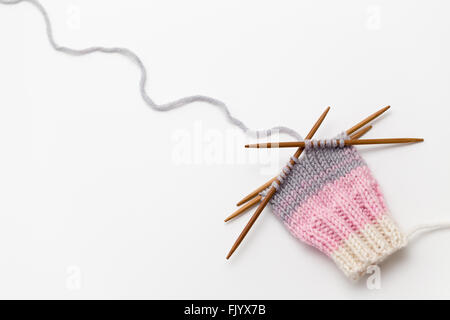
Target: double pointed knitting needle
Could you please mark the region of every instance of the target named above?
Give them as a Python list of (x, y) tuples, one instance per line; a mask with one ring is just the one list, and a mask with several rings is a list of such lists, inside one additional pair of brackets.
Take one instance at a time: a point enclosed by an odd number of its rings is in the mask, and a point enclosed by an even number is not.
[[(261, 190), (249, 201), (245, 205), (241, 207), (223, 221), (227, 222), (231, 220), (245, 212), (249, 209), (256, 205), (262, 198), (262, 196), (258, 194), (263, 190), (266, 189), (269, 185), (266, 186), (266, 187)], [(364, 128), (363, 128), (354, 134), (349, 137), (352, 139), (358, 139), (366, 133), (371, 129), (373, 129), (371, 125)], [(269, 180), (270, 184), (271, 183), (277, 178), (275, 176), (273, 179)]]
[(363, 128), (354, 133), (355, 134), (350, 135), (350, 138), (353, 140), (358, 139), (368, 132), (368, 131), (372, 129), (374, 127), (371, 125), (368, 126)]
[(277, 177), (275, 177), (265, 183), (245, 197), (237, 203), (237, 206), (239, 206), (247, 202), (252, 199), (256, 196), (261, 192), (267, 188), (275, 181)]
[[(347, 140), (343, 140), (344, 146), (357, 145), (363, 145), (386, 144), (411, 143), (423, 142), (425, 139), (417, 138), (388, 138), (384, 139), (370, 139), (352, 140), (354, 139)], [(266, 143), (251, 144), (244, 147), (248, 148), (279, 148), (302, 147), (306, 147), (306, 141), (297, 141), (295, 142), (288, 142)], [(325, 142), (321, 141), (317, 141), (317, 147), (323, 147)], [(338, 145), (342, 142), (338, 139), (334, 140), (329, 140)]]
[[(229, 259), (245, 237), (269, 201), (272, 197), (276, 190), (276, 188), (272, 186), (264, 198), (247, 224), (235, 242), (233, 246), (228, 254), (226, 258)], [(317, 121), (305, 139), (311, 139), (314, 135), (322, 123), (330, 109), (329, 106), (323, 113)], [(303, 150), (303, 148), (299, 148), (294, 155), (295, 159), (299, 157)], [(290, 160), (292, 164), (294, 164), (294, 160)], [(279, 183), (277, 178), (274, 182)]]
[(243, 206), (241, 207), (232, 214), (225, 219), (224, 221), (227, 222), (232, 219), (240, 215), (258, 203), (262, 198), (262, 196), (260, 195), (258, 195), (255, 197)]
[[(245, 237), (261, 213), (276, 191), (276, 188), (272, 186), (268, 192), (247, 224), (244, 229), (241, 233), (228, 254), (226, 258), (229, 259)], [(390, 106), (387, 106), (371, 115), (349, 129), (346, 132), (347, 136), (352, 134), (379, 116), (390, 108)], [(307, 139), (311, 139), (324, 119), (330, 108), (328, 108), (322, 115), (316, 123), (306, 138)], [(304, 148), (299, 148), (294, 156), (298, 158), (302, 152)]]

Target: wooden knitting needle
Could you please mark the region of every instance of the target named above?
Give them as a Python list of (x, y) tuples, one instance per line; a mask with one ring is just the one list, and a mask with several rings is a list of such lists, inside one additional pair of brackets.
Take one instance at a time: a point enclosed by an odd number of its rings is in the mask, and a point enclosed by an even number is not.
[[(245, 237), (271, 198), (275, 192), (276, 188), (272, 186), (264, 198), (247, 224), (235, 242), (233, 246), (225, 259), (229, 259)], [(330, 109), (329, 106), (323, 113), (317, 121), (307, 136), (307, 139), (311, 139), (314, 135), (322, 123)], [(294, 155), (294, 157), (298, 158), (302, 152), (304, 148), (299, 148)], [(292, 160), (290, 160), (292, 164), (296, 163)]]
[(261, 192), (267, 188), (275, 181), (277, 177), (275, 177), (273, 178), (252, 192), (237, 203), (237, 206), (239, 206), (247, 202), (256, 196)]
[(368, 126), (363, 128), (352, 135), (350, 137), (352, 140), (357, 139), (358, 139), (364, 135), (369, 131), (372, 129), (372, 125), (370, 125)]
[[(276, 191), (277, 188), (271, 187), (268, 192), (247, 224), (241, 233), (225, 259), (229, 259), (234, 252), (248, 233), (252, 226), (259, 216)], [(350, 135), (358, 130), (383, 113), (391, 107), (387, 106), (371, 115), (360, 122), (351, 128), (346, 131), (346, 135)], [(330, 108), (328, 108), (322, 115), (316, 123), (313, 128), (307, 136), (306, 139), (311, 139), (324, 119)], [(298, 158), (302, 152), (303, 148), (299, 148), (294, 156)]]
[(390, 106), (386, 106), (363, 120), (346, 131), (346, 135), (350, 135), (358, 130), (364, 126), (378, 117), (385, 112), (390, 108)]
[[(424, 139), (418, 138), (388, 138), (384, 139), (372, 139), (350, 140), (344, 140), (344, 146), (357, 145), (364, 145), (387, 144), (410, 143), (424, 142)], [(305, 147), (306, 143), (303, 141), (298, 141), (294, 142), (289, 142), (267, 143), (261, 143), (255, 144), (245, 145), (246, 148), (280, 148), (301, 147)], [(321, 147), (323, 143), (321, 141), (317, 141), (317, 146)], [(336, 143), (339, 144), (339, 139), (335, 139)]]
[[(347, 134), (350, 135), (357, 131), (357, 130), (361, 128), (378, 117), (385, 112), (390, 108), (390, 106), (386, 106), (373, 114), (370, 116), (346, 131)], [(274, 178), (267, 182), (263, 185), (255, 190), (240, 201), (237, 203), (237, 207), (247, 202), (259, 194), (259, 193), (267, 188), (275, 181), (276, 177), (274, 177)]]
[[(262, 197), (259, 193), (245, 205), (240, 208), (232, 214), (223, 221), (227, 222), (231, 220), (245, 212), (249, 209), (256, 205), (262, 198)], [(372, 126), (368, 126), (360, 130), (351, 136), (349, 137), (352, 139), (358, 139), (370, 130), (372, 129)], [(275, 176), (274, 178), (270, 180), (270, 184), (271, 183), (277, 178)]]
[(258, 195), (255, 197), (243, 206), (239, 208), (239, 209), (229, 216), (224, 220), (226, 222), (238, 216), (246, 211), (258, 203), (262, 198), (262, 196), (260, 195)]

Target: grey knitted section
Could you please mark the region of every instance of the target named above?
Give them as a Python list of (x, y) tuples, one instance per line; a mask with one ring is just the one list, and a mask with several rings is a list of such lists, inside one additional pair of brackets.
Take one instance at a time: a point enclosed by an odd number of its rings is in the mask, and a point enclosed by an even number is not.
[(292, 168), (290, 172), (283, 181), (272, 198), (270, 202), (275, 212), (284, 220), (303, 203), (316, 194), (327, 184), (331, 183), (347, 175), (354, 169), (366, 165), (366, 164), (355, 148), (351, 146), (345, 147), (333, 147), (319, 148), (311, 147), (306, 149), (303, 156), (299, 160)]

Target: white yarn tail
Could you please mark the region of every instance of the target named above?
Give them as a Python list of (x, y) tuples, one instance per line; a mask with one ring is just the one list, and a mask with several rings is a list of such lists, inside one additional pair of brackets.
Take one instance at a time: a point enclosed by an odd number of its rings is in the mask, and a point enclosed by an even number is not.
[(407, 235), (407, 237), (408, 241), (409, 241), (417, 235), (418, 233), (428, 231), (434, 231), (442, 229), (450, 228), (450, 222), (441, 222), (443, 223), (427, 224), (422, 224), (417, 226), (410, 231)]
[(157, 111), (168, 111), (182, 107), (195, 102), (203, 102), (217, 107), (223, 111), (227, 120), (250, 136), (257, 138), (261, 136), (270, 136), (273, 132), (277, 132), (289, 135), (298, 140), (302, 140), (301, 135), (291, 128), (280, 126), (265, 130), (251, 130), (239, 119), (231, 115), (228, 106), (223, 102), (217, 99), (208, 96), (198, 95), (190, 96), (182, 98), (163, 104), (157, 104), (150, 98), (146, 91), (147, 75), (147, 69), (138, 55), (128, 48), (114, 47), (104, 47), (98, 46), (81, 49), (74, 49), (58, 45), (55, 40), (50, 19), (46, 10), (38, 0), (0, 0), (0, 4), (10, 5), (14, 4), (18, 4), (22, 2), (27, 2), (31, 4), (41, 12), (45, 22), (48, 39), (54, 50), (73, 56), (79, 56), (91, 54), (97, 52), (112, 54), (118, 54), (128, 59), (140, 69), (141, 75), (140, 83), (139, 87), (142, 98), (148, 106)]

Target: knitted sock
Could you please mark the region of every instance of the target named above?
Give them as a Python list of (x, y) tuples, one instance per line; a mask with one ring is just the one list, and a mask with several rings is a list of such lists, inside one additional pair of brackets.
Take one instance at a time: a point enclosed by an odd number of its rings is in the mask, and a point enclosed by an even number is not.
[(335, 145), (321, 148), (314, 144), (308, 143), (303, 156), (292, 166), (288, 170), (288, 174), (282, 174), (281, 184), (270, 202), (274, 213), (279, 217), (294, 236), (304, 242), (315, 247), (332, 258), (341, 270), (349, 277), (356, 280), (364, 274), (368, 266), (378, 263), (390, 254), (406, 245), (407, 240), (390, 216), (378, 184), (372, 175), (365, 162), (354, 147)]

